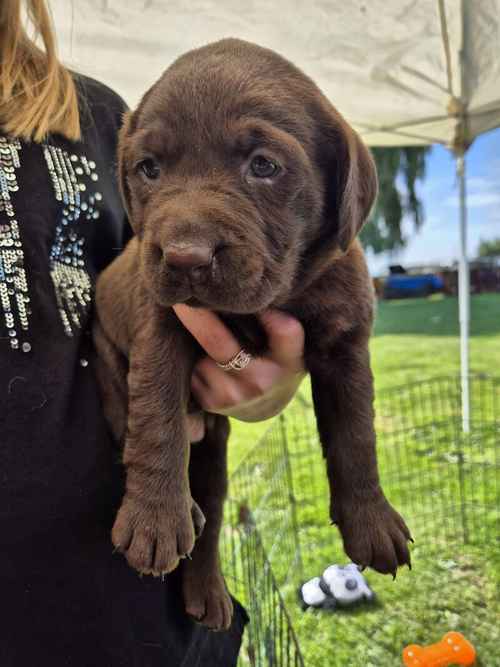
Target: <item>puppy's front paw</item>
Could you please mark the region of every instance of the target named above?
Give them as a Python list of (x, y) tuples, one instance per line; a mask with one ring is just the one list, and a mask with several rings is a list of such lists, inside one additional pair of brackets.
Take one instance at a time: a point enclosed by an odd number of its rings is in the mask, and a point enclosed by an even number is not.
[(342, 535), (345, 552), (353, 562), (363, 567), (370, 567), (383, 574), (391, 573), (395, 578), (398, 567), (407, 564), (411, 569), (411, 560), (407, 542), (412, 539), (410, 532), (401, 516), (396, 512), (383, 495), (371, 501), (363, 501), (355, 500), (335, 502), (332, 514), (333, 522), (337, 524)]
[(230, 627), (233, 614), (233, 605), (227, 590), (223, 576), (219, 571), (208, 573), (203, 572), (200, 566), (193, 561), (184, 563), (183, 580), (183, 592), (186, 612), (200, 623), (215, 631), (226, 630)]
[(125, 495), (114, 524), (112, 532), (112, 540), (117, 550), (124, 554), (130, 566), (142, 573), (158, 576), (170, 572), (176, 568), (180, 559), (189, 555), (193, 549), (196, 538), (201, 534), (205, 521), (202, 511), (190, 496), (178, 498), (175, 503), (156, 505), (146, 505), (134, 498)]

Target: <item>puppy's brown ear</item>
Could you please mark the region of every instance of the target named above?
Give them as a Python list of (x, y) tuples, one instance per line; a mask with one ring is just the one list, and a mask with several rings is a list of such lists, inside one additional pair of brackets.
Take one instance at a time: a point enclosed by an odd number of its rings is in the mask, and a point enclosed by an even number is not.
[(325, 215), (330, 231), (334, 233), (336, 244), (342, 251), (346, 252), (366, 221), (376, 198), (378, 187), (376, 168), (372, 155), (355, 131), (347, 123), (332, 107), (330, 112), (327, 133), (327, 142), (323, 149), (327, 152), (326, 167), (326, 200)]
[(118, 145), (118, 176), (119, 186), (125, 210), (130, 222), (131, 220), (131, 196), (127, 178), (126, 164), (127, 160), (127, 143), (132, 131), (132, 120), (133, 116), (132, 112), (129, 111), (124, 114), (122, 127), (119, 132)]

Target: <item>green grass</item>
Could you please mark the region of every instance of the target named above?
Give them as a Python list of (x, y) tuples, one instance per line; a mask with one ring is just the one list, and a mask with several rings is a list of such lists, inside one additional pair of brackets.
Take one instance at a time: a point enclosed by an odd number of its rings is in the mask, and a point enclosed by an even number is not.
[[(494, 620), (500, 612), (498, 597), (500, 558), (498, 547), (498, 482), (494, 465), (499, 430), (486, 419), (475, 426), (471, 438), (461, 439), (455, 425), (445, 422), (415, 429), (401, 437), (400, 431), (380, 426), (379, 458), (382, 481), (387, 496), (406, 518), (416, 541), (412, 551), (413, 571), (401, 570), (396, 581), (371, 571), (364, 573), (377, 596), (377, 604), (329, 613), (311, 610), (304, 614), (297, 603), (296, 590), (299, 582), (319, 574), (332, 562), (347, 562), (337, 530), (328, 525), (327, 486), (314, 434), (314, 418), (310, 411), (303, 413), (299, 405), (294, 407), (286, 422), (287, 438), (291, 456), (303, 566), (301, 572), (295, 559), (290, 507), (283, 481), (285, 476), (279, 445), (280, 424), (276, 425), (257, 448), (246, 459), (245, 465), (232, 482), (235, 495), (254, 508), (257, 524), (308, 665), (323, 667), (358, 667), (399, 665), (402, 647), (410, 643), (430, 644), (451, 629), (459, 630), (472, 640), (480, 656), (497, 656), (500, 633)], [(267, 609), (269, 602), (259, 576), (263, 568), (259, 565), (249, 590), (237, 591), (248, 606), (256, 599)], [(457, 465), (457, 450), (461, 452), (461, 467)], [(493, 385), (494, 390), (500, 393), (500, 385)], [(496, 664), (483, 659), (482, 665)], [(266, 627), (266, 620), (257, 624)]]
[[(371, 342), (372, 365), (377, 389), (440, 375), (457, 374), (460, 369), (458, 303), (456, 298), (436, 296), (425, 299), (385, 301), (379, 304), (374, 333)], [(471, 329), (470, 360), (471, 372), (494, 372), (500, 361), (500, 294), (482, 294), (471, 298)]]
[[(304, 569), (300, 576), (292, 557), (293, 540), (287, 527), (288, 507), (282, 505), (278, 458), (279, 425), (275, 424), (263, 446), (247, 457), (246, 482), (251, 481), (251, 489), (233, 484), (232, 494), (247, 499), (253, 508), (261, 502), (257, 522), (283, 594), (308, 667), (387, 667), (401, 665), (401, 649), (408, 643), (432, 643), (448, 630), (459, 629), (475, 643), (483, 667), (500, 664), (500, 632), (493, 618), (500, 613), (498, 602), (500, 554), (498, 547), (498, 515), (491, 508), (498, 504), (498, 430), (492, 422), (493, 393), (500, 406), (500, 385), (487, 385), (488, 401), (482, 396), (483, 415), (477, 412), (481, 384), (473, 385), (473, 405), (477, 419), (470, 439), (459, 438), (458, 387), (444, 384), (450, 402), (443, 403), (438, 384), (424, 396), (407, 387), (408, 383), (459, 372), (458, 314), (456, 298), (432, 298), (384, 302), (379, 305), (375, 330), (371, 342), (372, 365), (379, 397), (377, 424), (381, 474), (386, 494), (407, 518), (416, 539), (412, 572), (401, 572), (396, 581), (369, 571), (366, 576), (377, 595), (377, 604), (339, 613), (301, 612), (296, 600), (297, 577), (313, 577), (331, 562), (346, 562), (337, 530), (327, 525), (327, 491), (312, 411), (303, 407), (310, 404), (309, 382), (303, 382), (300, 399), (289, 408), (286, 429), (290, 446)], [(500, 295), (480, 295), (472, 298), (471, 372), (498, 373), (500, 358)], [(229, 465), (233, 471), (270, 424), (233, 424)], [(382, 399), (388, 386), (406, 385), (397, 397), (408, 410), (417, 398), (423, 407), (413, 418), (414, 430), (403, 435), (397, 412)], [(469, 544), (463, 545), (464, 515)], [(438, 411), (446, 419), (430, 424)]]
[[(370, 349), (376, 390), (443, 375), (458, 374), (460, 370), (458, 303), (456, 298), (437, 295), (428, 298), (384, 301), (379, 302)], [(471, 298), (470, 368), (472, 373), (500, 373), (500, 294), (481, 294)], [(244, 454), (269, 428), (270, 422), (251, 424), (233, 421), (231, 439), (229, 465), (233, 471)], [(300, 392), (306, 401), (310, 401), (310, 386), (307, 378), (303, 383)]]

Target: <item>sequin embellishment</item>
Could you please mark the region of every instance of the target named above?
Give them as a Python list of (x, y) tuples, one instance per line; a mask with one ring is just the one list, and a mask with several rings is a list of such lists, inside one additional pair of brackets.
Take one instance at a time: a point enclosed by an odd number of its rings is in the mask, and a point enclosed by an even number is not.
[(29, 328), (30, 302), (21, 240), (18, 222), (15, 218), (15, 213), (11, 195), (19, 190), (16, 174), (16, 170), (20, 168), (20, 156), (21, 144), (18, 140), (10, 141), (0, 135), (0, 213), (6, 213), (6, 222), (0, 225), (0, 304), (3, 311), (4, 321), (11, 349), (27, 352), (31, 351), (31, 344), (26, 340)]
[(57, 224), (55, 238), (50, 255), (50, 271), (55, 290), (58, 307), (65, 333), (71, 337), (82, 327), (90, 306), (92, 295), (92, 283), (85, 267), (84, 254), (84, 238), (78, 233), (79, 223), (98, 219), (100, 217), (99, 204), (103, 196), (94, 190), (94, 183), (98, 181), (95, 163), (84, 156), (71, 155), (56, 146), (44, 145), (44, 154), (54, 189), (56, 199), (63, 204), (61, 217)]

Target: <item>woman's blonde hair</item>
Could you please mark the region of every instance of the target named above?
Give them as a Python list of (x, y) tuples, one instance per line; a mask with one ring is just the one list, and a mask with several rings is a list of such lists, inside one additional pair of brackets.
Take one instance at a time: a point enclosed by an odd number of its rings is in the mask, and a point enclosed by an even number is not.
[[(19, 138), (41, 142), (51, 133), (59, 133), (71, 140), (77, 140), (81, 137), (78, 101), (75, 83), (70, 73), (58, 60), (51, 18), (45, 0), (25, 0), (26, 18), (33, 31), (31, 36), (23, 23), (23, 0), (0, 0), (0, 128), (3, 133)], [(43, 44), (43, 50), (35, 44), (40, 36)]]

